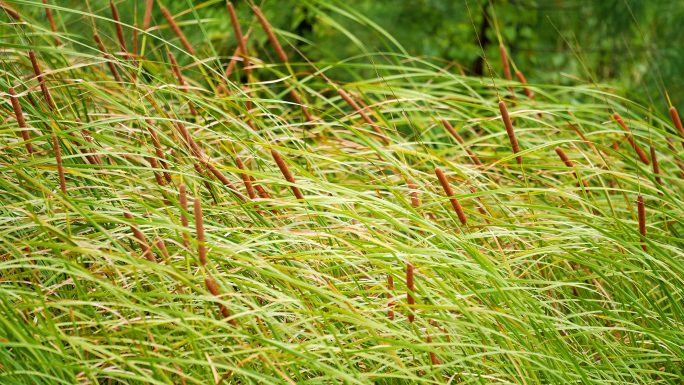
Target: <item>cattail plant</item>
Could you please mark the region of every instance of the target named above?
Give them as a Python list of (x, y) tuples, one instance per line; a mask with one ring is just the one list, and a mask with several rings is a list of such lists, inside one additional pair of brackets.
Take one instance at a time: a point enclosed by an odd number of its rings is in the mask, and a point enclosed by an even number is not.
[(122, 84), (123, 82), (114, 63), (114, 59), (107, 51), (99, 35), (95, 32), (94, 39), (99, 49), (105, 57), (108, 66), (112, 75), (118, 83)]
[[(57, 32), (51, 8), (47, 7), (45, 7), (47, 19), (48, 19), (52, 32), (56, 34)], [(56, 36), (54, 37), (55, 45), (59, 46), (61, 43), (59, 39)], [(44, 5), (49, 5), (48, 0), (43, 0)]]
[[(674, 145), (673, 139), (666, 135), (666, 139), (668, 143), (668, 147), (672, 152), (676, 154), (678, 153)], [(684, 164), (681, 160), (677, 159), (675, 161), (680, 169), (680, 173), (682, 177), (683, 179), (684, 177)]]
[[(499, 103), (499, 108), (502, 115), (502, 119), (504, 123), (506, 131), (508, 135), (511, 146), (514, 154), (518, 154), (520, 151), (517, 140), (505, 103), (501, 100)], [(522, 157), (517, 155), (516, 160), (518, 164), (522, 164)]]
[(196, 234), (198, 246), (198, 256), (201, 266), (206, 266), (206, 252), (204, 231), (203, 222), (202, 210), (201, 205), (200, 198), (194, 198), (194, 214), (195, 218)]
[[(573, 163), (566, 154), (563, 149), (559, 147), (555, 147), (555, 151), (560, 158), (568, 168), (574, 168), (574, 164)], [(589, 186), (587, 182), (582, 180), (578, 172), (576, 170), (575, 174), (578, 180), (579, 181), (585, 186), (583, 187), (589, 187)], [(578, 183), (577, 185), (579, 186), (579, 182)]]
[[(169, 169), (167, 164), (165, 160), (165, 155), (161, 147), (161, 144), (158, 137), (151, 120), (145, 119), (145, 123), (147, 124), (147, 129), (152, 139), (155, 150), (156, 157), (160, 159), (159, 162), (165, 171), (163, 173), (164, 177), (168, 183), (172, 183), (172, 177), (168, 171)], [(144, 118), (148, 118), (150, 116), (146, 114)]]
[[(533, 99), (531, 100), (536, 100), (536, 99), (533, 93), (529, 87), (523, 87), (524, 92), (528, 98)], [(521, 71), (516, 71), (516, 78), (517, 76), (519, 82), (526, 85), (527, 83), (525, 78)]]
[(243, 58), (243, 67), (245, 70), (248, 77), (251, 72), (251, 68), (248, 56), (248, 52), (246, 48), (245, 40), (242, 34), (241, 30), (232, 2), (229, 1), (226, 6), (230, 17), (234, 33)]
[[(505, 79), (510, 82), (512, 78), (508, 58), (505, 46), (501, 43), (499, 47), (501, 57), (504, 75)], [(509, 90), (511, 99), (516, 100), (515, 94), (513, 89), (511, 86), (507, 86)]]
[(139, 51), (138, 50), (138, 25), (139, 24), (135, 23), (133, 25), (133, 52), (134, 56), (137, 56)]
[(60, 149), (59, 142), (56, 134), (53, 131), (52, 138), (55, 158), (57, 166), (59, 176), (60, 188), (61, 192), (65, 195), (67, 194), (66, 189), (66, 184)]
[(189, 226), (189, 222), (186, 214), (188, 209), (187, 202), (187, 193), (185, 184), (181, 184), (179, 187), (179, 202), (181, 209), (181, 224), (183, 228), (182, 233), (183, 244), (187, 249), (189, 246), (189, 236), (186, 230)]
[(640, 193), (637, 198), (638, 217), (639, 227), (639, 232), (642, 237), (642, 244), (641, 246), (644, 251), (647, 251), (646, 241), (646, 228), (645, 211), (644, 198)]
[[(138, 226), (132, 223), (131, 222), (130, 227), (135, 237), (140, 245), (143, 252), (144, 257), (151, 262), (157, 262), (145, 238), (143, 233), (139, 230)], [(124, 212), (125, 218), (132, 221), (134, 219), (133, 215), (128, 212)]]
[(411, 202), (413, 207), (417, 209), (418, 208), (420, 207), (420, 200), (418, 196), (417, 187), (415, 183), (412, 179), (407, 179), (407, 187), (411, 190), (410, 195)]
[(153, 173), (156, 181), (159, 186), (164, 187), (166, 186), (166, 183), (165, 183), (163, 178), (159, 172), (157, 170), (159, 169), (159, 165), (157, 161), (154, 157), (149, 157), (150, 164), (153, 170)]
[(125, 39), (118, 10), (114, 2), (110, 0), (110, 7), (112, 18), (115, 22), (114, 24), (116, 32), (117, 37), (119, 41), (122, 52), (127, 53), (128, 51), (126, 45)]
[(152, 9), (154, 4), (154, 0), (147, 0), (145, 10), (142, 29), (146, 31), (149, 27), (151, 19)]
[[(465, 141), (463, 139), (453, 127), (446, 119), (442, 119), (442, 124), (461, 145), (465, 145)], [(479, 166), (483, 165), (479, 159), (469, 148), (465, 148), (470, 157), (473, 162)]]
[(408, 313), (407, 315), (409, 322), (413, 323), (415, 319), (414, 308), (415, 300), (413, 296), (414, 294), (414, 268), (411, 262), (408, 262), (406, 270), (407, 299), (408, 307)]
[(613, 114), (615, 119), (625, 131), (627, 131), (626, 137), (630, 143), (633, 148), (637, 153), (642, 162), (648, 165), (651, 164), (646, 154), (636, 142), (631, 132), (620, 115), (617, 112)]
[(337, 89), (338, 93), (345, 102), (355, 110), (372, 128), (383, 142), (387, 145), (389, 145), (389, 140), (382, 131), (373, 121), (358, 105), (345, 91), (341, 89)]
[[(677, 111), (675, 107), (673, 105), (669, 110), (672, 120), (676, 128), (683, 137), (684, 135), (684, 128), (680, 119)], [(684, 147), (684, 141), (682, 141), (682, 147)]]
[(662, 188), (662, 181), (660, 176), (661, 174), (656, 154), (655, 147), (652, 145), (650, 145), (650, 150), (653, 169), (655, 176), (656, 174), (655, 179), (657, 183), (657, 188)]
[(38, 63), (37, 59), (33, 50), (28, 50), (29, 56), (34, 72), (39, 83), (49, 109), (51, 110), (54, 109), (54, 104), (51, 96), (48, 89), (45, 81), (42, 75), (42, 72)]
[[(180, 68), (174, 56), (170, 50), (167, 53), (169, 59), (171, 63), (171, 66), (176, 77), (180, 87), (184, 87), (188, 85), (187, 84), (184, 79), (180, 70)], [(188, 106), (192, 115), (197, 116), (198, 114), (191, 101), (189, 101)], [(181, 88), (181, 91), (187, 94), (188, 90), (184, 88)]]
[(28, 127), (25, 121), (23, 111), (20, 104), (16, 93), (13, 87), (9, 87), (8, 91), (10, 95), (11, 104), (13, 108), (18, 125), (22, 130), (20, 131), (23, 139), (28, 153), (31, 154), (33, 153), (33, 148), (31, 143), (29, 142), (30, 138)]
[(167, 264), (170, 264), (170, 257), (165, 245), (165, 244), (162, 238), (156, 235), (155, 240), (155, 244), (158, 249), (161, 253), (164, 260)]
[[(248, 174), (244, 173), (241, 173), (241, 177), (250, 198), (251, 199), (256, 199), (257, 197), (255, 192)], [(244, 171), (245, 169), (244, 165), (240, 158), (237, 156), (235, 156), (235, 160), (237, 165), (239, 169)]]
[[(434, 366), (439, 365), (440, 362), (439, 361), (437, 358), (435, 353), (433, 352), (429, 352), (431, 363)], [(430, 344), (433, 342), (429, 334), (427, 334), (426, 342), (429, 344)]]
[(178, 25), (166, 7), (162, 6), (160, 9), (169, 26), (180, 41), (185, 49), (190, 55), (194, 56), (194, 50)]
[[(394, 289), (393, 279), (392, 275), (388, 275), (387, 280), (387, 286), (388, 292), (386, 295), (388, 299), (390, 299)], [(395, 317), (394, 316), (394, 312), (392, 309), (393, 304), (391, 303), (390, 302), (389, 307), (387, 312), (387, 316), (389, 320), (393, 321)]]
[(211, 173), (207, 174), (204, 171), (199, 163), (195, 162), (193, 165), (195, 169), (198, 174), (203, 180), (205, 186), (212, 196), (213, 199), (216, 204), (218, 203), (217, 198), (215, 195), (210, 183), (207, 179), (212, 179)]
[(21, 17), (18, 12), (17, 12), (12, 8), (5, 2), (4, 1), (0, 1), (0, 8), (1, 8), (9, 15), (13, 18), (17, 20), (21, 20)]
[(240, 198), (243, 202), (247, 202), (247, 199), (242, 195), (234, 184), (222, 173), (211, 163), (204, 163), (205, 167), (225, 186), (234, 192), (236, 196)]
[(435, 172), (445, 192), (451, 203), (453, 208), (457, 214), (460, 221), (464, 226), (468, 223), (464, 212), (460, 204), (454, 195), (453, 191), (450, 186), (445, 175), (441, 169), (442, 168), (436, 167)]
[(304, 197), (299, 189), (295, 184), (295, 181), (286, 164), (281, 156), (277, 150), (271, 148), (271, 154), (274, 160), (278, 166), (286, 180), (292, 184), (290, 187), (293, 193), (297, 199), (303, 200)]
[[(205, 283), (207, 290), (214, 296), (219, 298), (220, 294), (213, 279), (206, 277), (205, 279)], [(223, 304), (219, 303), (218, 305), (221, 317), (225, 319), (230, 317), (230, 312)], [(238, 325), (235, 320), (230, 320), (229, 323), (234, 326)]]

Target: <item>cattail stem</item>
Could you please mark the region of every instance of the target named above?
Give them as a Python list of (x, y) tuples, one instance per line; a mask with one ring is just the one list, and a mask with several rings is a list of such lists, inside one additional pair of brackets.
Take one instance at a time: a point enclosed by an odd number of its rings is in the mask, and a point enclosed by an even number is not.
[(646, 228), (645, 213), (644, 198), (640, 193), (637, 198), (638, 215), (639, 227), (639, 232), (642, 237), (642, 244), (641, 246), (644, 251), (648, 250), (645, 243), (646, 235)]
[(107, 60), (107, 64), (109, 68), (112, 75), (119, 84), (123, 83), (123, 82), (114, 63), (114, 58), (107, 52), (101, 39), (97, 33), (95, 33), (94, 38), (100, 50), (103, 54)]
[[(157, 262), (143, 234), (139, 229), (137, 225), (133, 224), (129, 224), (131, 229), (139, 243), (143, 252), (143, 256), (151, 262)], [(134, 219), (133, 215), (128, 212), (124, 212), (125, 219), (132, 220)]]
[[(388, 275), (387, 280), (387, 287), (388, 289), (387, 298), (390, 299), (394, 289), (393, 278), (391, 275)], [(394, 320), (394, 312), (392, 309), (393, 304), (390, 304), (388, 309), (387, 316), (389, 320)]]
[[(499, 108), (502, 115), (502, 119), (504, 123), (511, 145), (514, 154), (518, 154), (520, 151), (516, 136), (505, 104), (502, 100), (499, 103)], [(516, 160), (518, 164), (522, 164), (522, 157), (517, 155)]]
[(278, 166), (286, 180), (292, 184), (290, 187), (293, 193), (297, 199), (303, 200), (304, 197), (299, 189), (295, 184), (295, 181), (286, 164), (281, 156), (277, 150), (271, 148), (271, 154)]
[(201, 203), (199, 198), (194, 198), (194, 212), (196, 229), (198, 246), (198, 255), (201, 266), (206, 266), (206, 252), (205, 241), (202, 212)]
[(154, 4), (154, 0), (147, 0), (146, 5), (143, 24), (143, 30), (147, 30), (149, 27), (151, 18), (152, 10)]
[[(461, 145), (462, 145), (466, 144), (462, 137), (458, 134), (451, 124), (445, 119), (441, 119), (444, 126), (451, 134)], [(465, 148), (467, 153), (468, 153), (472, 161), (479, 166), (483, 165), (481, 161), (479, 159), (470, 149), (466, 148)]]
[(186, 215), (188, 209), (187, 202), (187, 198), (186, 185), (182, 183), (179, 187), (179, 201), (181, 208), (181, 224), (183, 228), (182, 233), (183, 244), (186, 248), (189, 247), (189, 236), (186, 230), (184, 230), (188, 228), (189, 223), (188, 219)]
[(110, 0), (110, 7), (112, 15), (112, 19), (116, 22), (114, 23), (116, 32), (119, 41), (122, 52), (127, 53), (127, 49), (124, 35), (119, 15), (118, 10), (116, 6), (112, 0)]
[(453, 191), (450, 186), (443, 171), (438, 167), (434, 170), (438, 178), (456, 213), (460, 221), (464, 226), (468, 223), (464, 212), (460, 204), (454, 195)]
[(615, 120), (621, 125), (624, 130), (628, 132), (627, 138), (631, 145), (637, 153), (642, 162), (648, 165), (651, 164), (646, 154), (636, 142), (631, 132), (620, 115), (616, 112), (614, 115)]
[(345, 91), (341, 89), (336, 90), (341, 97), (341, 98), (359, 114), (372, 128), (380, 138), (387, 145), (389, 145), (389, 140), (383, 133), (380, 129), (373, 121)]
[(414, 268), (410, 261), (407, 265), (406, 272), (407, 297), (408, 309), (408, 319), (410, 323), (414, 322), (415, 318), (414, 309), (413, 305), (415, 304), (415, 300), (413, 296), (414, 292)]
[(229, 13), (230, 18), (234, 33), (239, 47), (243, 58), (243, 65), (248, 77), (251, 72), (250, 64), (248, 56), (248, 52), (246, 48), (245, 40), (242, 34), (236, 14), (233, 6), (230, 0), (227, 4), (227, 9)]
[[(218, 297), (220, 296), (220, 294), (213, 279), (206, 277), (205, 282), (207, 289), (213, 296)], [(222, 318), (229, 318), (230, 314), (229, 310), (222, 304), (219, 303), (218, 305), (220, 312)], [(229, 323), (234, 326), (237, 325), (235, 320), (230, 320)]]
[(28, 127), (25, 121), (24, 115), (16, 93), (13, 87), (9, 87), (10, 100), (13, 108), (18, 125), (21, 130), (21, 134), (23, 139), (25, 143), (26, 148), (29, 154), (33, 154), (33, 149), (32, 144), (28, 142), (30, 139), (29, 131), (27, 129)]
[[(519, 82), (523, 84), (527, 84), (526, 80), (524, 76), (521, 71), (516, 71), (516, 77), (518, 78)], [(527, 97), (531, 99), (536, 100), (536, 99), (532, 91), (527, 87), (523, 87), (523, 89)]]
[[(505, 79), (510, 82), (512, 79), (509, 63), (507, 55), (506, 49), (502, 43), (499, 48), (501, 57), (504, 75)], [(513, 89), (510, 85), (508, 88), (511, 95), (511, 99), (516, 100), (515, 94)]]
[(45, 81), (42, 75), (42, 72), (38, 63), (37, 59), (33, 50), (29, 50), (29, 56), (34, 72), (39, 83), (43, 94), (46, 100), (48, 107), (50, 110), (54, 109), (54, 104), (48, 89)]
[(67, 194), (66, 189), (66, 184), (60, 149), (59, 142), (56, 134), (53, 131), (52, 138), (55, 158), (59, 175), (59, 179), (61, 192), (65, 195)]
[[(52, 11), (50, 8), (46, 7), (46, 15), (48, 19), (52, 32), (56, 34), (57, 32), (56, 27), (53, 16)], [(55, 39), (55, 43), (58, 47), (61, 43), (60, 40), (55, 36), (54, 41)], [(44, 5), (49, 5), (48, 0), (43, 0)]]
[(650, 150), (652, 163), (653, 167), (653, 171), (655, 175), (655, 179), (657, 183), (657, 188), (662, 188), (662, 181), (660, 175), (661, 175), (658, 162), (657, 159), (655, 148), (653, 145), (650, 145)]
[[(555, 151), (567, 167), (571, 168), (575, 168), (573, 163), (566, 154), (563, 149), (559, 147), (555, 147)], [(582, 181), (580, 176), (578, 172), (575, 173), (575, 174), (578, 180), (579, 180), (583, 183), (584, 187), (589, 187), (587, 182), (586, 181)], [(579, 182), (578, 185), (579, 187)]]
[[(683, 137), (684, 135), (684, 128), (680, 119), (677, 111), (675, 107), (674, 106), (669, 109), (669, 110), (671, 117), (676, 128)], [(681, 143), (683, 148), (684, 146), (684, 141)]]
[(185, 49), (190, 55), (194, 56), (194, 50), (178, 25), (166, 7), (162, 6), (160, 10), (161, 10), (162, 14), (166, 20), (170, 27), (174, 33), (178, 38)]
[[(176, 76), (179, 86), (183, 87), (187, 85), (183, 77), (178, 64), (174, 56), (171, 51), (167, 52), (174, 73)], [(191, 113), (193, 116), (197, 116), (198, 113), (194, 107), (192, 102), (190, 101), (188, 105)], [(181, 91), (187, 94), (188, 93), (187, 89), (182, 88)]]

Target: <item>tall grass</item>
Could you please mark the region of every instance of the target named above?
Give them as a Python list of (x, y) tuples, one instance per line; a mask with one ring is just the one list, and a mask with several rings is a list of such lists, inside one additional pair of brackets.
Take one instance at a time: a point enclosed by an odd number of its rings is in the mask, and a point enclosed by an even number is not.
[[(183, 29), (204, 29), (203, 6), (187, 10), (182, 23), (162, 7), (163, 18), (152, 18), (162, 3), (145, 2), (143, 29), (138, 30), (140, 52), (122, 52), (116, 28), (128, 39), (133, 27), (119, 3), (120, 23), (114, 21), (109, 7), (68, 9), (55, 2), (13, 0), (22, 22), (3, 12), (2, 93), (0, 208), (0, 382), (10, 384), (381, 383), (567, 384), (682, 383), (684, 347), (684, 222), (681, 123), (676, 116), (621, 97), (620, 91), (606, 85), (555, 86), (496, 79), (463, 76), (435, 62), (390, 51), (366, 49), (359, 57), (310, 63), (291, 46), (299, 37), (277, 29), (268, 37), (282, 45), (283, 56), (248, 41), (187, 41)], [(322, 7), (384, 32), (352, 8), (312, 1), (310, 11), (332, 23)], [(68, 16), (92, 25), (95, 38), (72, 34), (60, 20)], [(233, 18), (235, 31), (268, 27), (268, 21), (258, 11), (251, 20)], [(652, 145), (653, 170), (633, 150)], [(229, 76), (225, 71), (238, 44), (244, 45)], [(517, 90), (515, 105), (498, 97)], [(50, 9), (58, 28), (49, 27), (45, 12)], [(522, 69), (533, 80), (534, 69)]]

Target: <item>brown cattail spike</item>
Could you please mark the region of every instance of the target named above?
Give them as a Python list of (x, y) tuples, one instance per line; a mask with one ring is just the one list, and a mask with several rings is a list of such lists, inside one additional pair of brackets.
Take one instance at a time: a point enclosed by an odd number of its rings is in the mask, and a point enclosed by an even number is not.
[(648, 165), (651, 164), (645, 152), (641, 148), (635, 141), (631, 132), (620, 115), (616, 112), (614, 115), (615, 120), (619, 123), (622, 128), (629, 133), (626, 137), (634, 149), (637, 153), (642, 162)]
[(159, 236), (155, 236), (155, 243), (156, 247), (160, 250), (164, 259), (168, 264), (170, 260), (170, 257), (166, 248), (165, 245), (164, 241)]
[(662, 188), (662, 181), (660, 175), (661, 175), (658, 162), (657, 159), (655, 148), (653, 145), (650, 145), (650, 150), (652, 163), (653, 167), (653, 171), (655, 175), (655, 179), (658, 185), (657, 188)]
[(408, 312), (408, 319), (410, 323), (414, 322), (415, 318), (414, 309), (413, 305), (415, 304), (415, 300), (413, 296), (414, 292), (414, 270), (413, 266), (410, 262), (407, 264), (406, 275), (407, 294)]
[[(431, 363), (434, 367), (435, 366), (439, 364), (439, 360), (437, 358), (435, 353), (430, 351), (429, 355), (430, 355)], [(433, 342), (429, 334), (428, 334), (426, 340), (428, 344), (431, 344)]]
[(185, 36), (166, 7), (161, 7), (161, 11), (163, 15), (173, 32), (178, 37), (185, 49), (189, 54), (194, 56), (194, 50)]
[[(684, 128), (680, 119), (677, 111), (675, 107), (674, 106), (669, 109), (669, 110), (671, 117), (676, 128), (683, 137), (684, 135)], [(684, 147), (684, 140), (682, 143), (682, 147)]]
[(243, 66), (246, 70), (248, 77), (251, 71), (249, 59), (248, 56), (248, 52), (246, 48), (245, 40), (242, 34), (238, 20), (233, 6), (231, 2), (227, 2), (227, 7), (233, 28), (235, 36), (243, 58)]
[[(518, 154), (520, 151), (513, 127), (508, 113), (507, 108), (504, 102), (500, 100), (499, 104), (499, 108), (502, 115), (502, 119), (504, 123), (511, 145), (514, 154)], [(518, 156), (517, 155), (516, 160), (518, 164), (522, 164), (522, 157)]]
[[(461, 145), (464, 145), (465, 141), (463, 139), (453, 127), (446, 119), (442, 120), (443, 125), (451, 134)], [(469, 155), (472, 161), (479, 166), (483, 165), (481, 161), (479, 159), (470, 149), (466, 148), (466, 151)]]
[[(510, 82), (512, 79), (509, 63), (507, 55), (506, 49), (502, 43), (499, 48), (502, 62), (503, 70), (505, 79)], [(511, 95), (510, 95), (513, 100), (516, 100), (513, 88), (510, 85), (508, 88)]]
[(100, 50), (104, 55), (107, 60), (107, 64), (109, 68), (112, 75), (118, 83), (122, 83), (122, 80), (115, 65), (113, 61), (113, 57), (107, 52), (101, 39), (97, 33), (95, 33), (94, 38)]
[[(394, 287), (393, 284), (393, 278), (390, 274), (387, 279), (388, 291), (387, 298), (389, 299), (393, 292)], [(392, 304), (388, 305), (390, 306), (388, 312), (387, 311), (387, 316), (389, 320), (394, 320), (394, 312), (392, 309)]]
[(641, 248), (645, 251), (648, 249), (645, 243), (646, 235), (646, 228), (645, 213), (644, 198), (640, 193), (637, 198), (638, 214), (639, 228), (639, 232), (642, 237), (642, 243)]
[[(668, 143), (668, 147), (673, 153), (677, 154), (677, 151), (674, 144), (673, 139), (666, 135), (666, 139)], [(680, 172), (682, 178), (684, 178), (684, 164), (681, 160), (677, 159), (676, 158), (676, 162), (679, 167), (681, 171)]]
[(465, 226), (467, 222), (465, 214), (460, 204), (454, 196), (453, 191), (450, 186), (443, 171), (439, 167), (434, 170), (446, 194), (449, 198), (454, 209), (461, 223)]
[(124, 35), (117, 7), (112, 0), (110, 0), (110, 7), (112, 15), (112, 18), (115, 22), (115, 28), (122, 52), (127, 52), (127, 49)]
[[(169, 169), (165, 159), (165, 155), (162, 150), (160, 142), (157, 134), (152, 124), (151, 120), (145, 118), (145, 122), (147, 125), (147, 129), (152, 139), (155, 149), (155, 153), (160, 162), (162, 167), (165, 171), (163, 173), (165, 178), (168, 183), (172, 183), (172, 177), (167, 171)], [(150, 116), (145, 115), (146, 118)]]
[(199, 198), (194, 198), (194, 210), (196, 229), (197, 234), (198, 250), (198, 255), (201, 266), (206, 266), (206, 250), (204, 242), (205, 242), (203, 222), (201, 203)]
[(13, 9), (8, 6), (5, 1), (0, 1), (0, 8), (1, 8), (9, 15), (13, 18), (17, 20), (21, 20), (21, 16)]
[[(523, 84), (527, 84), (526, 80), (524, 76), (521, 71), (516, 71), (516, 78), (517, 76), (519, 82)], [(527, 97), (531, 99), (536, 100), (536, 99), (532, 91), (527, 87), (523, 87), (523, 89)]]
[(149, 27), (151, 18), (152, 10), (154, 4), (154, 0), (147, 0), (146, 5), (143, 24), (143, 30), (147, 30)]
[[(143, 256), (151, 262), (156, 262), (156, 260), (152, 253), (148, 244), (144, 236), (135, 224), (130, 224), (131, 229), (139, 243), (143, 252)], [(129, 220), (133, 220), (135, 218), (128, 212), (124, 212), (124, 216)]]
[(205, 163), (205, 167), (209, 169), (209, 171), (227, 187), (235, 193), (243, 202), (247, 202), (246, 198), (242, 195), (233, 183), (211, 163)]
[(286, 164), (281, 156), (277, 150), (271, 148), (271, 152), (273, 159), (274, 159), (286, 180), (292, 184), (291, 189), (296, 198), (301, 200), (305, 199), (298, 187), (294, 185), (295, 181)]
[(48, 107), (50, 110), (54, 109), (54, 104), (44, 79), (42, 75), (42, 72), (38, 63), (37, 59), (33, 50), (29, 50), (29, 56), (34, 72), (39, 83), (43, 94), (46, 100)]
[(58, 170), (59, 175), (60, 187), (61, 192), (66, 196), (66, 185), (65, 176), (62, 163), (60, 148), (58, 139), (56, 134), (53, 131), (52, 135), (52, 139), (54, 148), (54, 153)]
[[(216, 286), (216, 283), (210, 278), (206, 276), (205, 282), (207, 289), (213, 296), (217, 297), (221, 296)], [(229, 310), (222, 304), (219, 304), (218, 306), (222, 318), (229, 318), (230, 314)], [(234, 326), (236, 325), (236, 320), (230, 320), (229, 323)]]
[[(249, 196), (252, 199), (256, 199), (257, 197), (248, 174), (242, 173), (241, 172), (241, 177), (242, 179)], [(243, 163), (240, 158), (236, 156), (235, 159), (237, 165), (239, 169), (244, 170), (245, 170), (245, 168)]]
[(411, 202), (413, 207), (416, 208), (420, 207), (420, 200), (418, 197), (417, 187), (416, 187), (415, 183), (412, 179), (408, 179), (407, 182), (407, 187), (411, 190), (410, 195)]
[[(563, 149), (559, 147), (555, 147), (555, 151), (567, 167), (571, 168), (575, 168), (573, 163), (566, 154)], [(589, 187), (587, 182), (586, 181), (582, 181), (584, 187)], [(578, 180), (581, 180), (580, 175), (577, 173), (575, 174)]]
[[(53, 33), (57, 33), (56, 27), (53, 16), (52, 11), (49, 7), (46, 7), (46, 15), (48, 19), (51, 29)], [(55, 38), (55, 43), (58, 47), (61, 43), (60, 41), (56, 36)], [(49, 5), (48, 0), (43, 0), (44, 5)]]
[[(178, 64), (173, 54), (169, 50), (167, 53), (173, 69), (174, 73), (176, 76), (179, 86), (183, 87), (187, 85), (183, 77)], [(193, 116), (197, 116), (198, 114), (191, 101), (188, 103), (190, 111)], [(188, 93), (187, 89), (183, 88), (181, 92)]]
[(188, 227), (189, 223), (188, 219), (186, 215), (188, 207), (187, 206), (187, 200), (186, 185), (182, 183), (179, 188), (179, 202), (182, 210), (181, 213), (181, 222), (183, 229), (182, 233), (183, 243), (186, 248), (189, 246), (189, 242), (187, 232), (184, 230)]
[(134, 23), (133, 28), (133, 53), (134, 55), (138, 55), (138, 24), (136, 23)]
[(23, 139), (25, 143), (26, 148), (29, 154), (33, 154), (33, 149), (32, 144), (28, 142), (30, 139), (29, 131), (25, 129), (28, 127), (25, 121), (23, 111), (20, 104), (16, 93), (13, 87), (9, 87), (8, 91), (10, 95), (11, 102), (15, 115), (19, 128), (22, 128), (21, 133)]
[(271, 44), (274, 48), (281, 61), (288, 62), (288, 58), (278, 41), (270, 25), (263, 15), (263, 14), (258, 6), (254, 5), (252, 8), (264, 30)]
[(386, 145), (389, 145), (389, 140), (383, 133), (380, 129), (349, 95), (342, 89), (338, 89), (337, 91), (341, 98), (355, 110), (373, 129)]
[(151, 167), (152, 167), (154, 176), (156, 181), (159, 186), (163, 187), (167, 186), (166, 185), (163, 178), (159, 172), (157, 170), (159, 169), (159, 165), (156, 159), (152, 157), (149, 158)]

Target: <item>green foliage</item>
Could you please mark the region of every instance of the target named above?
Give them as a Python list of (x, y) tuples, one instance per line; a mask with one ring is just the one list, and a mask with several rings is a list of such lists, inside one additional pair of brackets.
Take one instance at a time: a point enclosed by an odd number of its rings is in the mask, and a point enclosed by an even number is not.
[[(461, 75), (449, 60), (474, 61), (477, 53), (468, 16), (458, 4), (433, 1), (406, 2), (404, 7), (371, 2), (301, 1), (284, 6), (268, 2), (262, 7), (291, 61), (281, 62), (246, 3), (236, 4), (243, 33), (251, 28), (249, 55), (254, 68), (248, 75), (241, 64), (224, 76), (236, 43), (223, 2), (209, 1), (188, 12), (190, 2), (167, 2), (194, 48), (195, 56), (187, 54), (155, 6), (151, 30), (140, 31), (135, 61), (120, 50), (107, 3), (96, 1), (52, 4), (62, 45), (56, 46), (40, 1), (14, 0), (23, 22), (3, 17), (0, 148), (0, 382), (9, 384), (334, 383), (357, 384), (450, 383), (593, 384), (682, 382), (684, 299), (684, 160), (681, 139), (661, 101), (645, 104), (628, 99), (621, 84), (582, 84), (549, 69), (576, 66), (565, 60), (539, 67), (513, 47), (513, 60), (534, 81), (529, 98), (520, 83)], [(505, 43), (558, 39), (531, 26), (542, 21), (538, 2), (494, 2)], [(141, 23), (144, 2), (118, 2), (128, 46), (132, 47), (132, 22)], [(34, 49), (56, 108), (50, 109), (26, 53)], [(611, 6), (576, 2), (565, 19), (581, 23), (586, 7), (610, 14)], [(515, 154), (497, 103), (504, 98), (521, 151)], [(638, 159), (627, 138), (646, 151), (653, 145), (660, 172)], [(29, 128), (19, 127), (8, 92), (13, 87)], [(178, 58), (187, 86), (179, 85), (166, 52)], [(435, 19), (422, 38), (407, 27), (426, 18)], [(342, 89), (362, 105), (367, 121), (338, 95)], [(442, 168), (455, 195), (448, 198), (434, 172)], [(67, 190), (61, 190), (53, 133), (61, 156)], [(414, 305), (409, 304), (408, 265), (415, 267)], [(500, 74), (497, 42), (486, 51), (493, 67)], [(271, 150), (280, 152), (294, 180), (285, 177)], [(92, 40), (93, 24), (110, 54), (100, 53)], [(482, 9), (472, 0), (473, 23), (482, 23)], [(467, 223), (462, 223), (449, 198), (462, 205)], [(462, 143), (443, 127), (442, 119), (452, 123)], [(181, 185), (187, 186), (189, 201), (187, 211), (181, 201)], [(563, 148), (573, 165), (562, 162), (554, 149)], [(624, 118), (629, 134), (614, 121), (614, 111)], [(651, 73), (641, 62), (621, 67)], [(28, 153), (23, 135), (28, 135), (35, 152)], [(266, 195), (252, 195), (249, 186), (262, 188)], [(631, 4), (636, 14), (650, 11)], [(638, 195), (646, 200), (641, 214)], [(657, 82), (645, 80), (658, 93)]]

